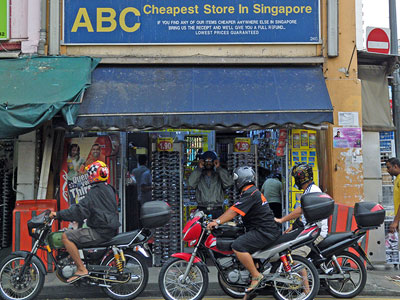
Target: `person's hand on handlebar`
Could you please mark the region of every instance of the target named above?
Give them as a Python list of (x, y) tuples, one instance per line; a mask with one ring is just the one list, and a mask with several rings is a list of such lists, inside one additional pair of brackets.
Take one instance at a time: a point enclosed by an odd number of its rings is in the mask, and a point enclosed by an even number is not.
[(51, 212), (49, 215), (50, 218), (52, 219), (56, 219), (57, 217), (57, 213), (55, 212)]
[(214, 220), (212, 221), (211, 222), (207, 224), (207, 230), (212, 230), (214, 228), (218, 227), (218, 223)]

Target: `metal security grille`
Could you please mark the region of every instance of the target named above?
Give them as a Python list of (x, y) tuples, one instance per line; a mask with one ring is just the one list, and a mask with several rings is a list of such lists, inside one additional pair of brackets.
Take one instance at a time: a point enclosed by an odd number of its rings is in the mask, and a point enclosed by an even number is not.
[(13, 161), (14, 145), (13, 141), (1, 141), (0, 144), (0, 248), (5, 248), (10, 246), (12, 241), (12, 214), (15, 204), (15, 193), (12, 186), (13, 182)]

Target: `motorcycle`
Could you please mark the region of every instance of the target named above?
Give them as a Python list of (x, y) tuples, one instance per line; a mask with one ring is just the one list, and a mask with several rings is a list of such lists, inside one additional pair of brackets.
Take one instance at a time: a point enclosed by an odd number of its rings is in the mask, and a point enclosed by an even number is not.
[[(251, 279), (250, 273), (240, 262), (232, 250), (231, 246), (236, 237), (244, 233), (243, 227), (237, 226), (222, 225), (212, 231), (207, 231), (207, 225), (211, 220), (200, 214), (188, 222), (183, 230), (183, 240), (194, 247), (192, 253), (175, 253), (163, 266), (159, 275), (159, 284), (163, 297), (168, 300), (188, 299), (193, 300), (198, 300), (203, 298), (207, 290), (208, 284), (208, 266), (196, 255), (199, 248), (202, 244), (207, 248), (209, 256), (217, 269), (218, 273), (218, 280), (222, 289), (229, 295), (235, 298), (243, 297), (245, 289), (249, 286)], [(275, 298), (279, 300), (309, 300), (314, 298), (319, 290), (320, 282), (316, 268), (310, 261), (303, 257), (291, 255), (291, 250), (314, 242), (319, 235), (321, 229), (315, 223), (330, 216), (333, 212), (334, 206), (334, 201), (329, 195), (322, 193), (310, 193), (301, 197), (301, 202), (307, 223), (305, 227), (282, 235), (273, 243), (265, 248), (252, 254), (253, 259), (258, 270), (264, 277), (259, 287), (249, 298), (256, 296), (259, 290), (271, 290)]]
[[(362, 247), (359, 245), (366, 236), (368, 230), (376, 229), (383, 223), (385, 216), (385, 210), (379, 204), (367, 202), (361, 202), (356, 204), (354, 214), (357, 224), (357, 228), (350, 232), (343, 232), (330, 234), (316, 246), (310, 245), (311, 251), (308, 257), (318, 269), (321, 285), (327, 289), (328, 293), (337, 298), (352, 298), (360, 294), (364, 288), (367, 280), (367, 273), (364, 261), (373, 268), (373, 266)], [(363, 211), (363, 215), (360, 219), (359, 211)], [(353, 252), (348, 251), (347, 248), (352, 248)]]
[[(88, 276), (82, 278), (74, 284), (101, 287), (110, 298), (118, 300), (132, 299), (138, 296), (145, 288), (148, 282), (149, 273), (145, 258), (150, 258), (151, 253), (147, 242), (152, 234), (149, 228), (146, 227), (129, 232), (118, 234), (110, 240), (101, 244), (96, 247), (80, 249), (81, 258), (89, 272)], [(38, 296), (42, 289), (47, 272), (44, 263), (36, 254), (39, 249), (46, 251), (54, 264), (57, 277), (63, 282), (67, 284), (67, 279), (74, 275), (77, 268), (67, 251), (63, 247), (61, 240), (62, 231), (52, 232), (54, 219), (49, 218), (50, 210), (47, 210), (28, 221), (28, 231), (34, 242), (33, 246), (31, 251), (17, 251), (12, 253), (1, 262), (0, 269), (0, 298), (7, 300), (14, 300), (18, 299), (31, 300)], [(165, 217), (158, 216), (157, 226), (161, 226), (169, 220), (169, 208), (165, 208)], [(148, 202), (153, 206), (163, 208), (161, 204)], [(153, 221), (149, 217), (147, 221)]]
[[(159, 276), (159, 285), (164, 298), (170, 300), (186, 299), (195, 300), (202, 299), (206, 293), (209, 280), (207, 265), (197, 257), (197, 251), (202, 243), (207, 248), (209, 256), (218, 270), (218, 279), (223, 289), (239, 294), (243, 293), (251, 281), (250, 272), (238, 261), (231, 248), (234, 238), (243, 233), (243, 228), (239, 226), (222, 225), (210, 232), (206, 228), (211, 219), (202, 215), (196, 217), (187, 223), (183, 231), (184, 236), (183, 240), (194, 246), (193, 253), (175, 253), (162, 267)], [(272, 245), (252, 255), (256, 265), (265, 278), (259, 288), (270, 286), (274, 288), (274, 297), (279, 300), (296, 299), (314, 299), (319, 289), (319, 282), (318, 273), (313, 264), (306, 259), (289, 253), (289, 248), (303, 245), (315, 240), (320, 230), (315, 224), (309, 226), (293, 238), (293, 234), (284, 234)], [(304, 271), (308, 280), (309, 292), (305, 296), (302, 272)], [(218, 259), (214, 252), (222, 254)]]

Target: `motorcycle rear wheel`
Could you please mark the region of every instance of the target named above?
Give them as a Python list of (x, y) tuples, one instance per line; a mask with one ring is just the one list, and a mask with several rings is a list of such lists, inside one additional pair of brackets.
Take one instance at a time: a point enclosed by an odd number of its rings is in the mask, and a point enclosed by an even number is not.
[[(124, 254), (126, 262), (125, 263), (124, 270), (128, 269), (132, 272), (121, 276), (129, 276), (130, 280), (126, 283), (111, 283), (104, 280), (104, 284), (108, 284), (112, 286), (109, 287), (103, 287), (103, 291), (111, 298), (117, 300), (124, 300), (133, 299), (137, 297), (145, 288), (148, 282), (149, 272), (146, 263), (144, 259), (141, 255), (136, 253), (132, 251), (126, 251)], [(103, 261), (102, 265), (109, 266), (116, 266), (115, 259), (113, 254), (111, 254)], [(109, 275), (105, 275), (104, 277), (117, 280), (119, 279), (114, 273)]]
[[(315, 267), (312, 263), (305, 258), (297, 255), (292, 255), (293, 264), (290, 263), (291, 271), (287, 272), (284, 268), (282, 262), (278, 262), (274, 263), (272, 268), (271, 273), (279, 273), (281, 278), (285, 279), (294, 280), (299, 283), (296, 284), (292, 283), (284, 283), (276, 281), (273, 281), (274, 292), (273, 295), (276, 300), (309, 300), (314, 299), (319, 291), (320, 283), (317, 269)], [(307, 272), (303, 275), (307, 276), (310, 291), (306, 295), (305, 291), (305, 279), (304, 281), (302, 271)]]
[(11, 254), (4, 259), (0, 267), (0, 298), (7, 300), (30, 300), (36, 298), (41, 291), (43, 287), (45, 276), (41, 271), (34, 261), (30, 262), (29, 266), (27, 266), (20, 280), (17, 280), (18, 274), (25, 262), (25, 258), (21, 256)]
[[(326, 279), (325, 282), (328, 288), (328, 292), (333, 296), (337, 298), (352, 298), (356, 296), (361, 293), (365, 286), (367, 279), (367, 274), (366, 269), (363, 262), (359, 257), (352, 253), (347, 251), (343, 251), (336, 255), (337, 260), (345, 274), (351, 275), (349, 279), (334, 279), (332, 280)], [(335, 275), (338, 271), (333, 261), (331, 260), (326, 264), (327, 268), (333, 268), (334, 272)]]
[(171, 258), (162, 266), (159, 276), (159, 286), (164, 299), (171, 300), (178, 300), (182, 299), (189, 300), (200, 300), (205, 296), (207, 289), (209, 280), (207, 271), (201, 263), (193, 263), (191, 267), (188, 275), (184, 282), (181, 282), (184, 273), (188, 264), (188, 262), (179, 258)]

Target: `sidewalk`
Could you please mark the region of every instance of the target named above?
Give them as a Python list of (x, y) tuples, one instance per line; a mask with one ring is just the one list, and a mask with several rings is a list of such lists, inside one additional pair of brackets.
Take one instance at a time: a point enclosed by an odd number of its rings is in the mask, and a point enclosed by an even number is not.
[[(377, 265), (375, 270), (368, 270), (367, 283), (361, 295), (364, 296), (369, 296), (382, 297), (387, 296), (400, 297), (400, 282), (389, 281), (385, 276), (396, 275), (400, 275), (400, 270), (396, 270), (390, 265)], [(105, 295), (99, 287), (83, 287), (79, 288), (79, 293), (75, 286), (61, 283), (55, 275), (56, 274), (49, 274), (46, 277), (45, 285), (38, 299), (56, 299), (73, 298), (77, 296), (77, 291), (80, 298), (90, 298), (105, 297)], [(158, 285), (158, 276), (160, 268), (153, 267), (149, 269), (149, 282), (145, 290), (140, 296), (145, 297), (159, 297), (160, 293)], [(220, 296), (225, 295), (219, 286), (217, 279), (215, 267), (209, 266), (210, 274), (209, 273), (210, 282), (207, 294), (209, 296)], [(328, 294), (321, 289), (320, 291), (320, 295)]]

